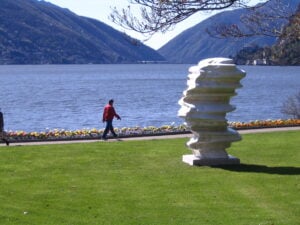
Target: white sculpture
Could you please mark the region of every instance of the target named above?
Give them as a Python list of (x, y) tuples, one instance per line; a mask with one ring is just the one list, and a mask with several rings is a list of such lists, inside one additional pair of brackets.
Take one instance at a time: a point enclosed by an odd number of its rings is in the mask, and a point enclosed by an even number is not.
[(194, 136), (187, 142), (187, 146), (192, 150), (193, 155), (183, 155), (183, 161), (191, 165), (212, 165), (235, 164), (239, 164), (241, 160), (227, 154), (226, 148), (230, 147), (231, 142), (241, 140), (240, 135), (234, 130), (227, 127), (226, 113), (235, 110), (235, 107), (229, 104), (230, 98), (236, 94), (235, 89), (243, 86), (239, 82), (247, 73), (237, 68), (231, 59), (223, 58), (210, 58), (205, 60), (200, 61), (198, 65), (189, 68), (189, 72), (187, 84), (188, 88), (183, 92), (183, 96), (178, 103), (182, 106), (177, 115), (185, 119), (187, 125), (191, 130)]

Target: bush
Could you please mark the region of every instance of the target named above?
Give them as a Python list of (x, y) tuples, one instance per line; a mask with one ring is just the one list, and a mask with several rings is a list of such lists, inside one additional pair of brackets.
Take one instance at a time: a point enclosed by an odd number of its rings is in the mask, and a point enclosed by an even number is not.
[(294, 96), (292, 96), (288, 97), (287, 101), (283, 103), (281, 112), (288, 115), (293, 116), (293, 118), (298, 119), (300, 119), (300, 91)]

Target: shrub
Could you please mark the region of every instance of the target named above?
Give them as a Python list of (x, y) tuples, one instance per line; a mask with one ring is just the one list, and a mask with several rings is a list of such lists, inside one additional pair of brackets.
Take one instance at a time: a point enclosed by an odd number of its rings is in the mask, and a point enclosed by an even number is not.
[(285, 114), (289, 115), (296, 119), (300, 119), (300, 90), (296, 95), (288, 97), (286, 101), (286, 102), (283, 103), (281, 112)]

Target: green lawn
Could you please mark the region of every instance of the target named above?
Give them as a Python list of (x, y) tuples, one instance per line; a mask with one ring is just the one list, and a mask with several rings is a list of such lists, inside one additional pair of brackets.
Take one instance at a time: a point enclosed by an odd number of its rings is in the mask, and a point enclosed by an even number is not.
[(242, 165), (227, 167), (191, 167), (181, 161), (182, 155), (191, 153), (185, 146), (186, 139), (139, 141), (103, 142), (74, 144), (32, 146), (0, 147), (0, 225), (117, 225), (121, 224), (136, 225), (207, 225), (300, 225), (300, 213), (300, 131), (291, 131), (260, 134), (243, 135), (243, 140), (232, 145), (228, 152), (241, 159)]

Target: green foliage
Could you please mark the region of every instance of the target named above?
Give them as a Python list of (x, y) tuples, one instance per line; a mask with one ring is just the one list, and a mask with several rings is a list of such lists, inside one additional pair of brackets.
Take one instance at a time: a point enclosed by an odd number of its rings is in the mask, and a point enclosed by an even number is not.
[(300, 65), (300, 5), (299, 5), (297, 13), (292, 17), (289, 23), (285, 28), (278, 42), (275, 46), (272, 47), (273, 59), (274, 62), (279, 65)]
[(233, 61), (234, 60), (236, 64), (241, 65), (248, 64), (249, 61), (253, 61), (256, 59), (261, 59), (263, 58), (263, 54), (264, 48), (261, 47), (257, 45), (255, 45), (253, 46), (244, 48), (237, 53), (235, 57), (233, 57)]
[(299, 205), (298, 195), (299, 191), (299, 162), (300, 158), (298, 138), (300, 131), (243, 135), (243, 141), (234, 143), (229, 152), (241, 159), (242, 164), (237, 166), (217, 167), (191, 167), (181, 162), (182, 155), (191, 153), (185, 146), (186, 139), (159, 140), (145, 141), (103, 142), (76, 144), (4, 147), (0, 147), (0, 177), (1, 181), (0, 192), (0, 224), (11, 225), (59, 225), (72, 224), (77, 225), (120, 224), (145, 225), (184, 224), (225, 225), (240, 224), (238, 225), (277, 224), (295, 225), (298, 223)]

